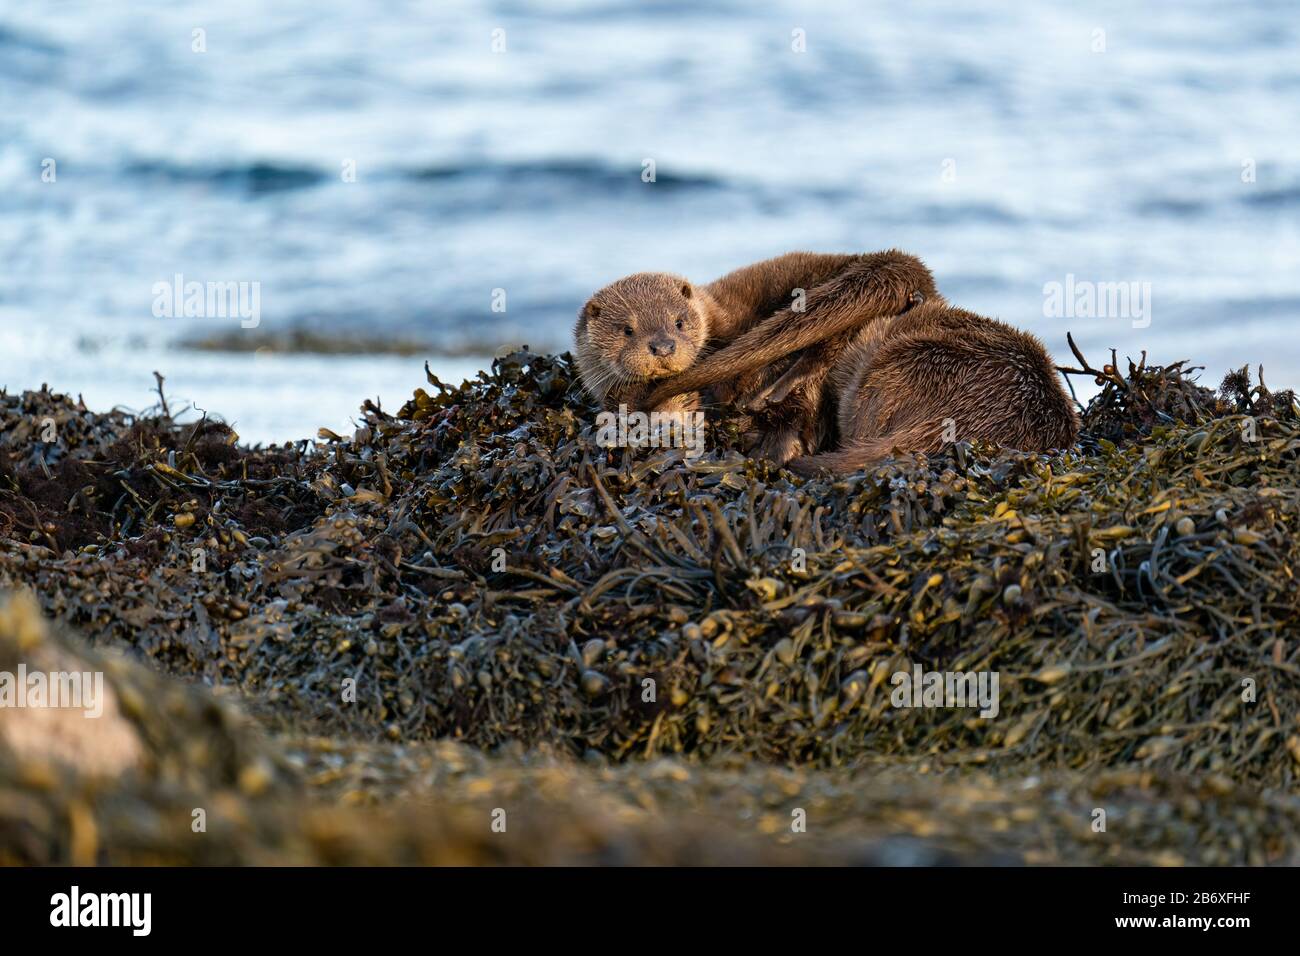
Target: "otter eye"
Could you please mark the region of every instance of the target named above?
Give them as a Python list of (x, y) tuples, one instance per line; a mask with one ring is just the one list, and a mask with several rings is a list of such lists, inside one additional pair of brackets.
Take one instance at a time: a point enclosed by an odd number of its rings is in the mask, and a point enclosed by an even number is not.
[(630, 326), (625, 326), (624, 332), (625, 336), (629, 337), (633, 336), (634, 332), (633, 328)]
[(681, 331), (684, 327), (684, 320), (680, 318), (676, 320), (676, 328)]

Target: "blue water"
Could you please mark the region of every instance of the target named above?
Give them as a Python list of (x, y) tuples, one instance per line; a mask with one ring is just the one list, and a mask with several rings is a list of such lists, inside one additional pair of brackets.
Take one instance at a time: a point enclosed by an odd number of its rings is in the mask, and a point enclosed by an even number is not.
[[(1269, 384), (1300, 386), (1300, 10), (1293, 2), (945, 4), (564, 2), (560, 0), (81, 2), (0, 0), (0, 383), (14, 390), (49, 382), (99, 405), (148, 405), (156, 367), (179, 397), (232, 418), (246, 439), (283, 440), (343, 427), (366, 395), (396, 406), (423, 377), (423, 357), (282, 357), (188, 352), (185, 339), (240, 330), (235, 318), (156, 318), (152, 286), (172, 278), (261, 283), (260, 335), (299, 327), (427, 341), (433, 367), (453, 377), (484, 362), (439, 357), (441, 348), (488, 353), (508, 341), (565, 348), (577, 309), (593, 289), (627, 272), (666, 268), (700, 280), (781, 251), (905, 248), (924, 256), (951, 300), (1035, 331), (1064, 362), (1066, 330), (1096, 359), (1109, 347), (1163, 361), (1192, 357), (1216, 380), (1228, 367), (1263, 362)], [(1083, 281), (1150, 283), (1150, 320), (1044, 316), (1045, 283)], [(642, 182), (644, 160), (655, 161), (656, 182)], [(44, 160), (55, 160), (56, 181), (42, 182)], [(205, 30), (206, 52), (193, 51), (194, 29)], [(793, 30), (806, 36), (806, 52), (792, 51)], [(492, 311), (496, 289), (505, 291), (506, 312)]]

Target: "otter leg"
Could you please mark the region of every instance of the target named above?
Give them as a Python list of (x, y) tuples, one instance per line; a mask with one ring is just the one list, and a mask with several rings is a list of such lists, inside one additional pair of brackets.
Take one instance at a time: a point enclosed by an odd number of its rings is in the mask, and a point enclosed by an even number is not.
[(675, 396), (670, 400), (655, 407), (651, 410), (652, 420), (651, 437), (658, 447), (666, 447), (674, 442), (674, 436), (682, 438), (694, 435), (702, 416), (700, 395), (696, 391)]
[(752, 457), (761, 458), (783, 465), (797, 457), (811, 453), (817, 446), (817, 426), (821, 393), (820, 387), (810, 389), (800, 385), (793, 388), (783, 401), (756, 414), (760, 422), (760, 438), (750, 453)]
[(819, 351), (810, 350), (799, 357), (795, 364), (779, 378), (757, 392), (743, 398), (742, 403), (747, 409), (758, 411), (782, 403), (796, 386), (818, 385), (825, 374), (825, 363)]
[(838, 431), (837, 421), (838, 393), (831, 380), (832, 371), (840, 363), (854, 336), (845, 335), (826, 340), (797, 355), (790, 368), (771, 383), (746, 397), (743, 404), (752, 412), (784, 423), (758, 443), (760, 455), (783, 464), (792, 458), (813, 453), (835, 438)]
[(758, 443), (750, 453), (751, 457), (769, 461), (783, 467), (795, 460), (810, 456), (804, 455), (808, 448), (797, 427), (787, 426), (776, 430), (769, 430), (762, 435)]

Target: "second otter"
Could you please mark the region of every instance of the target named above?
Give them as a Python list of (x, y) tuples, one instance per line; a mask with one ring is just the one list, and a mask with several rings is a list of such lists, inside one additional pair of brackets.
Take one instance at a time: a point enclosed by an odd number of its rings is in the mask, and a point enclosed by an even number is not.
[(838, 446), (833, 450), (792, 460), (788, 467), (807, 476), (823, 470), (841, 474), (859, 470), (898, 452), (934, 452), (953, 440), (981, 440), (1026, 451), (1043, 451), (1071, 446), (1078, 436), (1078, 419), (1045, 348), (1034, 336), (992, 319), (953, 307), (940, 300), (929, 302), (903, 315), (883, 319), (862, 330), (831, 369), (830, 382), (837, 396)]

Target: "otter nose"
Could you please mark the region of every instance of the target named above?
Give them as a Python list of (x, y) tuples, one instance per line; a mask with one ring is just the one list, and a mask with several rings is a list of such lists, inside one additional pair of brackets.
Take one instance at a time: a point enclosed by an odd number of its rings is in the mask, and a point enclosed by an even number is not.
[(675, 350), (675, 343), (670, 337), (661, 335), (649, 340), (648, 347), (651, 354), (657, 357), (664, 357), (673, 354)]

